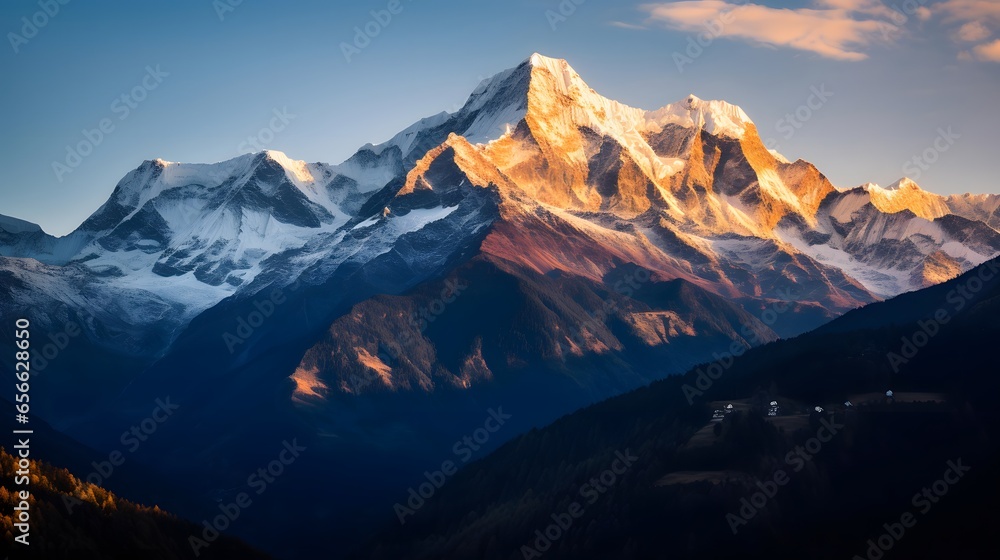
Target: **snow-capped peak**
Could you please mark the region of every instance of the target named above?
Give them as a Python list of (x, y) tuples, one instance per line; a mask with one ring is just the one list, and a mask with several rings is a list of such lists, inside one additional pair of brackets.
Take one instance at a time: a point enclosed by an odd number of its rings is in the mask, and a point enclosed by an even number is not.
[(525, 61), (532, 66), (542, 66), (548, 64), (558, 63), (560, 59), (554, 59), (543, 55), (537, 52), (535, 52)]
[(285, 171), (289, 179), (301, 189), (307, 185), (315, 183), (316, 180), (310, 167), (305, 161), (291, 159), (284, 152), (273, 150), (267, 150), (264, 153), (267, 158), (279, 164)]
[(749, 117), (740, 107), (721, 100), (703, 100), (691, 93), (684, 100), (669, 104), (648, 114), (648, 119), (660, 126), (667, 124), (678, 124), (682, 126), (702, 128), (711, 134), (730, 137), (738, 139), (742, 138), (748, 125), (754, 124)]
[(415, 161), (425, 153), (441, 144), (452, 133), (462, 136), (474, 145), (485, 145), (508, 135), (517, 128), (521, 121), (533, 115), (536, 123), (547, 122), (541, 129), (558, 134), (568, 128), (585, 128), (618, 138), (625, 144), (633, 144), (640, 140), (640, 135), (661, 130), (667, 123), (692, 128), (701, 128), (712, 134), (741, 139), (752, 121), (741, 108), (724, 101), (703, 100), (692, 94), (683, 100), (652, 111), (631, 107), (600, 95), (565, 60), (534, 53), (517, 66), (500, 72), (480, 82), (461, 109), (454, 113), (445, 112), (420, 120), (382, 144), (362, 147), (379, 157), (390, 147), (398, 148), (404, 160)]
[(19, 219), (3, 215), (0, 215), (0, 231), (4, 231), (15, 234), (24, 233), (41, 232), (42, 228), (34, 223)]
[(580, 76), (569, 64), (566, 60), (546, 57), (535, 52), (527, 61), (528, 65), (533, 69), (543, 69), (549, 72), (557, 78), (556, 84), (563, 93), (567, 93), (575, 87), (585, 91), (593, 91), (583, 80)]
[(876, 193), (880, 195), (891, 196), (896, 196), (900, 193), (908, 191), (913, 192), (927, 193), (917, 183), (906, 177), (904, 177), (886, 187), (883, 187), (876, 183), (864, 183), (860, 188), (869, 194)]
[(885, 188), (873, 183), (867, 183), (861, 187), (869, 196), (872, 204), (881, 211), (887, 213), (896, 213), (904, 210), (908, 210), (921, 217), (932, 220), (948, 214), (950, 210), (944, 197), (924, 190), (911, 179), (905, 177)]
[(680, 101), (652, 111), (634, 108), (602, 96), (587, 84), (566, 60), (547, 57), (535, 52), (519, 68), (506, 71), (480, 85), (480, 94), (502, 82), (519, 69), (526, 66), (529, 70), (528, 92), (535, 101), (550, 106), (562, 96), (572, 101), (572, 107), (565, 108), (575, 119), (586, 116), (597, 116), (603, 122), (595, 123), (591, 118), (582, 118), (585, 122), (577, 123), (587, 126), (598, 124), (597, 129), (613, 133), (659, 129), (669, 123), (705, 129), (709, 133), (739, 139), (743, 137), (747, 126), (753, 124), (750, 118), (740, 107), (721, 100), (704, 100), (692, 94)]
[(914, 181), (907, 177), (902, 178), (884, 189), (890, 191), (905, 190), (911, 190), (922, 191), (921, 187)]

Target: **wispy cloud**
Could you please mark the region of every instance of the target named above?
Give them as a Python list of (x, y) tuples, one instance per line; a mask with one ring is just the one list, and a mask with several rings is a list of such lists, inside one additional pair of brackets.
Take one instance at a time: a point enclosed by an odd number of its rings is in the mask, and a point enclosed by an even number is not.
[(947, 23), (980, 21), (996, 26), (1000, 25), (1000, 3), (995, 0), (946, 0), (942, 2), (930, 4), (929, 8), (933, 13), (941, 15)]
[(973, 21), (963, 25), (955, 32), (954, 36), (956, 40), (966, 42), (978, 42), (988, 38), (991, 34), (990, 30), (981, 21)]
[(678, 2), (647, 4), (640, 7), (648, 16), (648, 23), (657, 23), (671, 29), (692, 32), (703, 32), (709, 25), (716, 36), (746, 41), (753, 44), (796, 49), (836, 60), (857, 61), (867, 59), (866, 47), (890, 39), (892, 10), (877, 0), (815, 0), (812, 8), (786, 9), (748, 3), (731, 3), (724, 0), (687, 0)]
[(648, 30), (648, 28), (642, 25), (634, 24), (618, 21), (612, 21), (608, 23), (612, 26), (624, 29), (637, 30)]
[(998, 41), (986, 41), (1000, 32), (1000, 0), (945, 0), (930, 2), (924, 0), (903, 2), (902, 7), (879, 0), (813, 0), (809, 7), (792, 9), (772, 7), (743, 0), (684, 0), (644, 4), (638, 8), (647, 15), (646, 24), (693, 33), (709, 33), (714, 37), (723, 37), (760, 46), (795, 49), (835, 60), (858, 61), (867, 59), (872, 45), (894, 42), (905, 35), (904, 26), (910, 21), (928, 22), (932, 20), (946, 28), (959, 49), (958, 56), (962, 60), (998, 61)]
[(982, 61), (1000, 63), (1000, 39), (998, 39), (988, 43), (974, 47), (972, 51), (975, 58)]
[[(959, 25), (951, 34), (956, 43), (975, 43), (987, 40), (1000, 28), (1000, 0), (945, 0), (930, 5), (928, 9), (946, 24)], [(990, 62), (1000, 62), (1000, 41), (995, 40), (975, 46), (969, 51), (962, 50), (958, 55), (959, 60), (967, 61), (976, 60)]]

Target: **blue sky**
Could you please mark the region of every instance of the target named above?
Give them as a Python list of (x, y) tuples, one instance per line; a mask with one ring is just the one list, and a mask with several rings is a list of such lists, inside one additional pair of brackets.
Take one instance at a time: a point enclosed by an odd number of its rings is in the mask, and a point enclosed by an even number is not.
[[(339, 163), (365, 143), (383, 141), (421, 117), (458, 107), (482, 78), (519, 63), (533, 52), (566, 59), (598, 93), (649, 110), (692, 94), (739, 104), (787, 157), (813, 161), (840, 188), (871, 181), (886, 185), (917, 169), (919, 184), (935, 193), (1000, 192), (995, 172), (1000, 91), (1000, 3), (992, 0), (704, 0), (640, 3), (607, 0), (401, 1), (399, 10), (370, 42), (347, 60), (341, 47), (372, 21), (371, 10), (386, 10), (391, 0), (337, 3), (308, 0), (188, 0), (136, 2), (70, 0), (53, 16), (44, 15), (38, 0), (9, 0), (0, 5), (0, 25), (6, 37), (0, 56), (4, 86), (0, 91), (6, 134), (0, 135), (0, 213), (34, 221), (53, 234), (67, 234), (106, 200), (120, 178), (147, 158), (191, 162), (219, 162), (253, 149), (247, 137), (269, 140), (261, 146), (286, 152), (291, 158)], [(83, 130), (97, 130), (106, 129), (90, 154), (67, 166), (67, 148), (87, 140)], [(934, 164), (915, 167), (912, 157), (933, 154)], [(810, 98), (814, 87), (832, 93), (824, 103)], [(22, 18), (42, 23), (35, 32)], [(942, 130), (952, 139), (939, 141)]]

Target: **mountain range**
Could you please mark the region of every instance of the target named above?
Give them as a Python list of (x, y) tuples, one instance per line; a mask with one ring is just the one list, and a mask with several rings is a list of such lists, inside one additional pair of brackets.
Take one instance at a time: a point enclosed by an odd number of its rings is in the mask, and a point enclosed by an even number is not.
[[(70, 235), (57, 238), (22, 220), (0, 216), (0, 310), (30, 317), (34, 330), (49, 334), (54, 350), (35, 358), (37, 411), (56, 428), (96, 450), (114, 449), (122, 430), (144, 416), (156, 398), (170, 395), (182, 409), (134, 455), (172, 481), (191, 480), (191, 499), (206, 505), (177, 513), (199, 519), (238, 490), (241, 480), (295, 435), (310, 449), (272, 505), (294, 502), (310, 520), (337, 525), (332, 534), (354, 539), (365, 514), (390, 506), (425, 467), (451, 455), (452, 442), (475, 429), (489, 408), (503, 405), (514, 417), (504, 432), (481, 447), (484, 454), (521, 432), (548, 424), (566, 413), (714, 359), (808, 332), (857, 307), (944, 282), (1000, 254), (1000, 195), (934, 195), (905, 178), (887, 188), (871, 184), (839, 190), (810, 162), (789, 160), (765, 147), (752, 120), (738, 106), (691, 96), (649, 112), (599, 96), (565, 61), (536, 55), (482, 82), (459, 111), (424, 118), (380, 145), (365, 145), (341, 165), (300, 162), (274, 150), (247, 155), (213, 165), (148, 160), (121, 179), (106, 202)], [(290, 557), (321, 545), (326, 537), (298, 529), (300, 550), (261, 530), (281, 521), (281, 509), (261, 505), (232, 530), (251, 543)], [(315, 500), (317, 480), (337, 480), (322, 491), (323, 502)], [(71, 323), (81, 334), (57, 340)]]

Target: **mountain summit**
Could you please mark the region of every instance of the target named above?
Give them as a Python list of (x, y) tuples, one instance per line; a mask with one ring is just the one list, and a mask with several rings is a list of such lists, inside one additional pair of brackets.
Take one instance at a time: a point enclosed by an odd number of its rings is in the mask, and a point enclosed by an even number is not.
[[(69, 236), (57, 240), (12, 218), (0, 223), (0, 255), (5, 255), (4, 268), (27, 285), (44, 286), (41, 297), (54, 306), (73, 282), (92, 286), (86, 299), (74, 301), (130, 332), (158, 315), (136, 314), (131, 307), (166, 309), (171, 333), (219, 301), (283, 277), (294, 277), (313, 267), (306, 255), (316, 258), (343, 250), (345, 241), (368, 235), (393, 239), (447, 217), (469, 188), (495, 189), (500, 197), (495, 217), (480, 216), (490, 224), (482, 249), (546, 274), (553, 269), (598, 280), (625, 261), (689, 280), (728, 297), (771, 297), (782, 285), (806, 290), (802, 297), (833, 315), (866, 302), (924, 285), (923, 267), (965, 270), (1000, 252), (996, 220), (997, 196), (939, 197), (905, 179), (887, 190), (873, 185), (840, 193), (812, 163), (781, 161), (765, 148), (745, 111), (724, 101), (705, 101), (693, 95), (652, 111), (630, 107), (597, 94), (566, 61), (535, 54), (520, 64), (482, 81), (459, 111), (424, 118), (380, 145), (366, 145), (342, 165), (306, 164), (271, 150), (209, 165), (148, 161), (124, 177), (103, 206)], [(586, 237), (591, 248), (563, 252)], [(587, 253), (605, 255), (589, 263)], [(551, 239), (535, 234), (560, 231)]]

